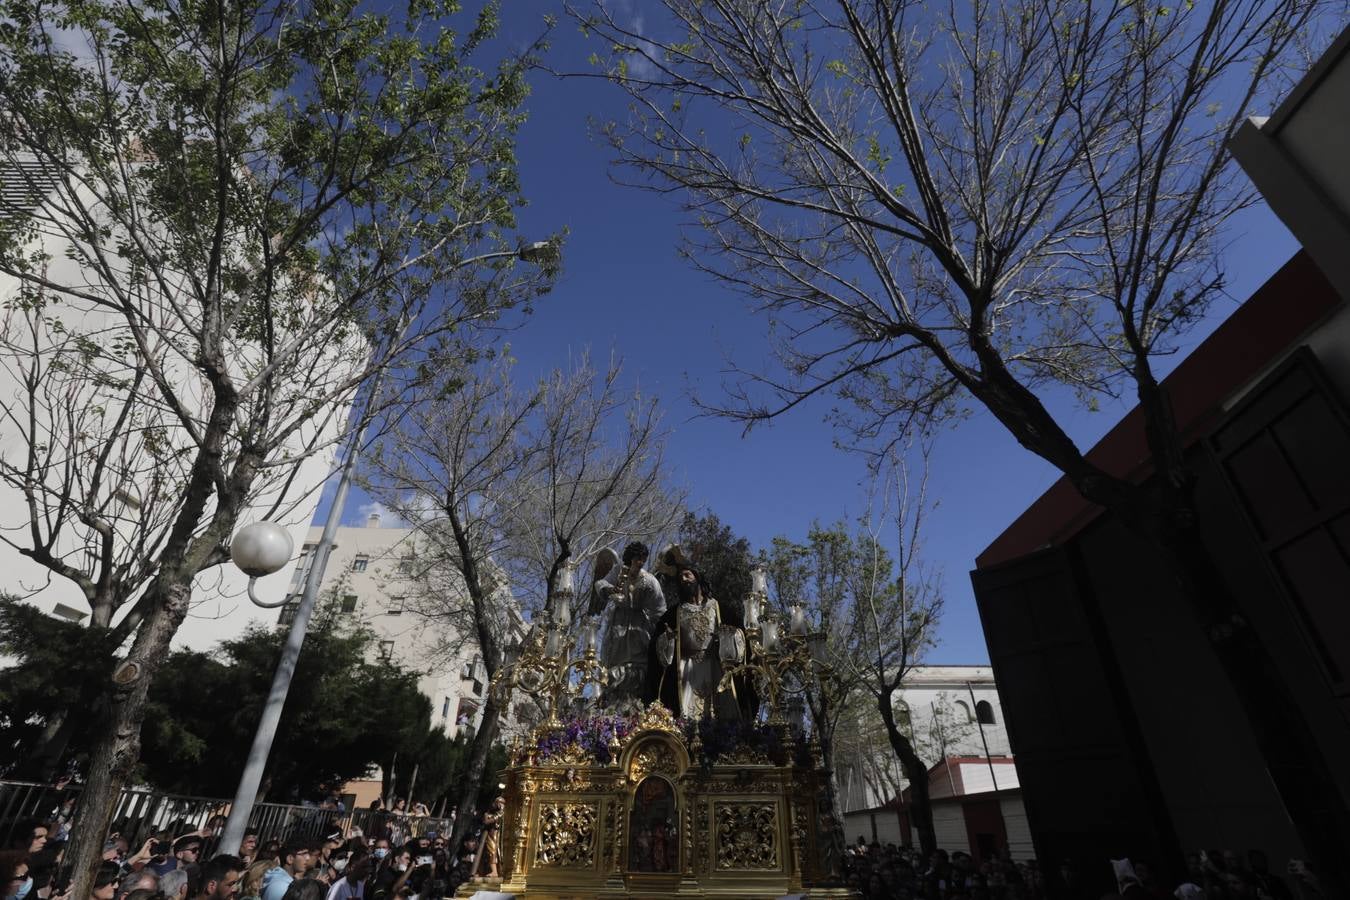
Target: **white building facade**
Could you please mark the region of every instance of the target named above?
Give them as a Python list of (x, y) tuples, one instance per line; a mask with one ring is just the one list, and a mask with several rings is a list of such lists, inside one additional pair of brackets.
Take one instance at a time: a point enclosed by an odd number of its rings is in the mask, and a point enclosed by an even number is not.
[[(49, 316), (34, 315), (19, 302), (21, 286), (17, 278), (0, 273), (0, 458), (21, 469), (32, 449), (51, 460), (37, 495), (47, 504), (71, 483), (79, 485), (70, 495), (75, 502), (96, 505), (99, 518), (110, 525), (119, 562), (132, 558), (131, 546), (148, 535), (152, 541), (166, 529), (166, 504), (142, 504), (153, 478), (180, 479), (183, 474), (166, 463), (157, 473), (143, 440), (138, 446), (135, 428), (113, 448), (114, 461), (104, 485), (96, 490), (84, 482), (100, 447), (100, 419), (120, 409), (121, 388), (102, 389), (94, 378), (46, 381), (41, 373), (82, 341), (106, 355), (109, 383), (126, 368), (115, 347), (130, 333), (123, 316), (91, 301), (51, 294)], [(92, 610), (77, 584), (19, 551), (33, 543), (30, 525), (34, 518), (22, 489), (0, 480), (0, 592), (29, 601), (48, 613), (73, 622), (88, 622)], [(173, 641), (173, 647), (206, 650), (221, 640), (240, 636), (251, 622), (269, 617), (247, 599), (247, 576), (227, 561), (195, 578), (192, 604)], [(83, 286), (87, 281), (69, 241), (48, 219), (55, 214), (45, 207), (44, 186), (48, 196), (58, 188), (34, 163), (25, 166), (12, 159), (0, 162), (0, 217), (38, 210), (40, 225), (29, 249), (45, 254), (45, 279), (54, 284)], [(239, 528), (266, 517), (288, 529), (296, 549), (301, 545), (319, 501), (320, 488), (332, 468), (333, 452), (324, 450), (302, 458), (288, 484), (283, 474), (270, 477), (239, 517)], [(68, 512), (50, 551), (77, 569), (92, 570), (88, 560), (100, 552), (100, 534)], [(151, 348), (179, 396), (205, 409), (199, 374), (167, 339)], [(188, 443), (171, 416), (150, 402), (137, 404), (142, 434), (156, 431), (169, 451), (184, 449)], [(256, 593), (263, 602), (279, 602), (283, 596), (294, 560), (278, 574), (257, 580)], [(328, 417), (315, 443), (324, 444), (334, 439), (346, 415)], [(234, 346), (239, 369), (246, 370), (257, 347)], [(134, 596), (114, 614), (113, 625), (133, 606)], [(302, 438), (291, 451), (301, 452)]]
[[(379, 515), (370, 515), (364, 527), (339, 527), (320, 584), (320, 602), (336, 602), (338, 613), (376, 634), (375, 656), (416, 672), (420, 691), (432, 701), (432, 724), (454, 737), (461, 728), (476, 728), (480, 722), (488, 688), (487, 674), (475, 638), (444, 618), (426, 615), (411, 574), (416, 554), (415, 531), (403, 527), (382, 527)], [(294, 601), (281, 608), (275, 620), (279, 626), (289, 625), (304, 587), (314, 549), (322, 537), (323, 528), (315, 526), (309, 530), (286, 589)]]
[[(968, 665), (918, 666), (911, 670), (892, 700), (898, 724), (911, 738), (920, 757), (931, 766), (949, 758), (981, 760), (1011, 758), (1012, 752), (991, 667)], [(873, 739), (855, 743), (836, 755), (836, 776), (844, 813), (878, 807), (893, 799), (908, 784), (878, 722), (862, 727)], [(981, 777), (1002, 788), (1017, 787), (1016, 772), (1011, 763), (995, 762), (992, 777), (987, 763), (971, 764), (972, 784)]]

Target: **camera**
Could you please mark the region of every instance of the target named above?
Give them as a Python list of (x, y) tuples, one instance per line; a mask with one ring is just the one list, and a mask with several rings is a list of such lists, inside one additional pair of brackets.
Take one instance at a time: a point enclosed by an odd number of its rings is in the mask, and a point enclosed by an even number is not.
[(430, 855), (417, 856), (415, 863), (418, 867), (433, 865), (433, 857)]

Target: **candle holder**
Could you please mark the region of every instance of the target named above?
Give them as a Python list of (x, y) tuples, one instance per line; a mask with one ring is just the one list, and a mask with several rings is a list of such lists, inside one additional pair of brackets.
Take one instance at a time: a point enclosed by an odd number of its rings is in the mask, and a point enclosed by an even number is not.
[[(805, 614), (803, 609), (800, 620), (794, 618), (785, 634), (777, 619), (769, 616), (758, 618), (758, 626), (744, 629), (744, 639), (733, 643), (734, 651), (722, 653), (723, 672), (718, 691), (730, 689), (734, 678), (749, 675), (768, 697), (768, 725), (787, 725), (783, 716), (782, 701), (785, 696), (799, 695), (805, 692), (813, 668), (824, 668), (824, 632), (810, 632), (805, 623)], [(746, 607), (748, 613), (752, 605), (749, 600)]]
[[(595, 685), (597, 701), (608, 680), (608, 674), (598, 657), (598, 623), (589, 621), (582, 626), (580, 644), (555, 621), (545, 628), (536, 628), (527, 637), (516, 660), (500, 669), (493, 677), (491, 688), (504, 703), (516, 687), (523, 688), (526, 692), (543, 699), (546, 714), (545, 725), (553, 728), (563, 724), (558, 714), (564, 702), (582, 695), (587, 686)], [(580, 655), (572, 654), (580, 646)]]

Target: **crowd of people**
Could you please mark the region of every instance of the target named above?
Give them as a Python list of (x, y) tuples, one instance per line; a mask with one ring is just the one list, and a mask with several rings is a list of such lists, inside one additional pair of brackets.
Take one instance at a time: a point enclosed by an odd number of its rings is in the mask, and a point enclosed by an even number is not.
[[(335, 815), (318, 831), (292, 827), (284, 838), (246, 831), (237, 854), (219, 853), (225, 817), (214, 816), (199, 830), (177, 821), (133, 847), (128, 838), (139, 830), (121, 822), (108, 837), (88, 900), (443, 900), (465, 881), (495, 874), (500, 801), (484, 811), (465, 837), (455, 858), (448, 852), (449, 835), (432, 831), (413, 837), (404, 805), (396, 803), (384, 811), (376, 802), (362, 827), (341, 827)], [(1047, 895), (1047, 877), (1071, 897), (1149, 900), (1318, 900), (1325, 896), (1307, 866), (1291, 864), (1287, 877), (1271, 872), (1263, 852), (1208, 851), (1187, 856), (1185, 877), (1179, 884), (1164, 884), (1156, 869), (1140, 860), (1102, 861), (1118, 889), (1104, 893), (1090, 885), (1098, 880), (1066, 864), (1050, 874), (1034, 861), (1013, 862), (1006, 854), (993, 853), (978, 861), (970, 853), (938, 850), (926, 856), (916, 848), (868, 842), (861, 836), (842, 855), (842, 879), (865, 900), (1037, 900)], [(0, 852), (0, 900), (71, 900), (68, 868), (62, 864), (74, 806), (62, 803), (47, 818), (8, 824), (9, 848)]]
[(63, 863), (70, 822), (59, 815), (9, 824), (9, 848), (0, 852), (0, 897), (4, 900), (441, 900), (495, 861), (485, 860), (479, 844), (492, 841), (495, 820), (491, 808), (463, 840), (456, 859), (449, 856), (449, 835), (432, 831), (415, 837), (392, 805), (390, 812), (365, 819), (371, 825), (365, 830), (333, 824), (312, 838), (310, 830), (293, 828), (285, 838), (263, 835), (252, 829), (246, 831), (236, 855), (219, 852), (225, 817), (215, 816), (197, 830), (180, 821), (156, 832), (133, 848), (127, 837), (136, 829), (115, 825), (103, 848), (103, 856), (89, 898), (71, 897), (69, 867)]
[[(916, 848), (869, 842), (861, 835), (844, 853), (844, 879), (867, 900), (1037, 900), (1047, 895), (1045, 874), (1036, 861), (1013, 862), (1004, 852), (978, 862), (970, 853), (938, 850), (926, 857)], [(1144, 861), (1102, 860), (1100, 874), (1115, 881), (1116, 890), (1104, 892), (1089, 885), (1096, 880), (1067, 864), (1054, 873), (1060, 893), (1074, 898), (1140, 900), (1321, 900), (1325, 895), (1312, 872), (1303, 864), (1292, 865), (1286, 879), (1270, 871), (1266, 855), (1257, 849), (1244, 853), (1211, 851), (1187, 855), (1185, 879), (1176, 884), (1164, 884), (1158, 872)]]

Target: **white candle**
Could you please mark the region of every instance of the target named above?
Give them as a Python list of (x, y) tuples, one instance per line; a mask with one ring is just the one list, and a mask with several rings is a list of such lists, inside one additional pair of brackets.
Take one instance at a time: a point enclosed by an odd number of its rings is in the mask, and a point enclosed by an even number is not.
[(551, 626), (548, 630), (545, 645), (545, 651), (546, 655), (552, 657), (558, 655), (561, 647), (562, 635), (560, 629)]
[(575, 567), (570, 561), (559, 571), (556, 581), (556, 592), (560, 594), (571, 594), (574, 592), (575, 576)]
[(598, 650), (599, 636), (599, 623), (596, 617), (591, 617), (584, 626), (583, 631), (583, 642), (585, 650), (593, 652)]
[(757, 594), (752, 593), (745, 598), (745, 627), (752, 628), (759, 626), (760, 614), (760, 599)]
[(751, 569), (752, 587), (752, 592), (758, 594), (763, 595), (767, 593), (767, 572), (763, 567), (757, 566)]
[(795, 604), (790, 609), (790, 630), (793, 635), (806, 635), (808, 628), (805, 608), (800, 604)]
[(769, 651), (776, 650), (778, 643), (778, 622), (771, 620), (766, 620), (761, 623), (762, 644), (765, 650)]

